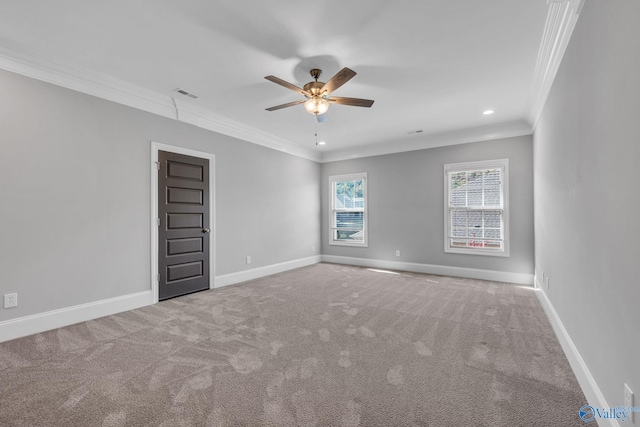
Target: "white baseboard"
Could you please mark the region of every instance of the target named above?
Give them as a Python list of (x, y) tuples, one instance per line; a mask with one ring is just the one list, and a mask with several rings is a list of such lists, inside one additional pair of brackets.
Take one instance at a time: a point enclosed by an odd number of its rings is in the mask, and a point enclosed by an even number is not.
[(6, 341), (25, 336), (86, 321), (153, 304), (153, 298), (151, 290), (141, 292), (59, 309), (0, 322), (0, 342)]
[[(154, 304), (154, 296), (152, 290), (141, 292), (103, 300), (50, 311), (8, 320), (0, 322), (0, 342), (6, 341), (102, 317)], [(321, 262), (321, 257), (319, 255), (229, 274), (215, 277), (214, 283), (216, 288), (254, 279)]]
[(534, 282), (532, 274), (505, 272), (490, 270), (436, 265), (382, 260), (361, 258), (326, 255), (322, 255), (322, 261), (331, 263), (357, 265), (358, 266), (406, 271), (428, 274), (470, 278), (484, 280), (512, 283), (532, 286)]
[[(541, 305), (556, 335), (585, 396), (589, 405), (595, 408), (610, 408), (610, 407), (574, 343), (568, 333), (547, 295), (536, 278), (536, 294)], [(612, 418), (595, 418), (599, 427), (621, 427), (616, 419)], [(577, 413), (579, 408), (575, 408)]]
[(309, 257), (266, 266), (219, 276), (215, 276), (214, 286), (216, 289), (221, 287), (243, 282), (286, 271), (315, 264), (321, 262), (321, 255)]

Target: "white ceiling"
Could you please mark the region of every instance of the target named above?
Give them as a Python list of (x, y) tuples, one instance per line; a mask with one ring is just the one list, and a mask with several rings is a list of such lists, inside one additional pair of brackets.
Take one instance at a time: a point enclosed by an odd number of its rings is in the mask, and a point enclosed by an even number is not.
[[(179, 107), (194, 107), (250, 134), (259, 135), (326, 156), (333, 152), (366, 154), (368, 147), (387, 152), (414, 139), (429, 141), (446, 135), (489, 134), (495, 129), (525, 128), (534, 89), (534, 73), (549, 7), (546, 0), (405, 0), (392, 2), (380, 0), (268, 0), (225, 1), (199, 0), (25, 0), (0, 2), (0, 46), (3, 52), (16, 52), (68, 70), (94, 71), (166, 98), (175, 97)], [(301, 95), (263, 79), (271, 74), (300, 86), (311, 80), (309, 69), (322, 68), (324, 82), (346, 65), (359, 74), (333, 93), (337, 96), (375, 99), (372, 109), (331, 105), (326, 123), (318, 124), (319, 136), (327, 145), (315, 146), (315, 118), (300, 105), (268, 113), (264, 108), (301, 99)], [(195, 101), (172, 91), (179, 87), (200, 96)], [(485, 109), (496, 110), (491, 116), (481, 114)]]

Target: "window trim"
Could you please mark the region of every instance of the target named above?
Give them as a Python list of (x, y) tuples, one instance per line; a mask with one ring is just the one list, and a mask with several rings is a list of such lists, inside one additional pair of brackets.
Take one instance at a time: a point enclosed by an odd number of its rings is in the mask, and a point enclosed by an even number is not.
[[(329, 182), (329, 245), (356, 247), (368, 247), (368, 189), (367, 172), (360, 173), (357, 173), (328, 176)], [(333, 183), (341, 181), (353, 181), (357, 180), (364, 180), (363, 203), (363, 242), (334, 240), (335, 220), (335, 214), (336, 210), (334, 206), (335, 201)]]
[[(444, 164), (444, 252), (446, 253), (506, 257), (510, 257), (509, 216), (509, 159), (496, 159), (498, 160), (479, 161), (448, 164)], [(499, 250), (484, 248), (475, 248), (477, 249), (451, 247), (449, 243), (449, 237), (451, 226), (449, 183), (449, 174), (453, 172), (488, 169), (499, 168), (503, 169), (502, 188), (502, 195), (503, 249)]]

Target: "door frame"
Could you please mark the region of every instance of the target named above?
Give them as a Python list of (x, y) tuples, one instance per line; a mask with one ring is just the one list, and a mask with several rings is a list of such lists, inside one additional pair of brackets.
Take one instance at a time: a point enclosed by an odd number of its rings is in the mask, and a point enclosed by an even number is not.
[(165, 151), (209, 160), (209, 192), (210, 210), (209, 215), (211, 232), (209, 240), (209, 289), (214, 289), (215, 269), (215, 241), (217, 233), (215, 218), (215, 193), (214, 189), (215, 175), (215, 155), (213, 154), (151, 141), (151, 215), (150, 219), (151, 239), (151, 287), (154, 304), (159, 301), (159, 288), (158, 277), (159, 273), (158, 258), (158, 227), (157, 223), (158, 213), (158, 172), (157, 168), (158, 156), (158, 151)]

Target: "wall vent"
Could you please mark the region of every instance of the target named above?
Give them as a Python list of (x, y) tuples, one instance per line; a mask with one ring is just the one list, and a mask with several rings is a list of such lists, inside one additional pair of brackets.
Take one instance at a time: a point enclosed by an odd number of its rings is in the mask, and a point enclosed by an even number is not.
[(185, 90), (180, 88), (175, 88), (174, 91), (181, 94), (189, 97), (193, 99), (197, 99), (198, 97), (198, 96), (189, 92)]

